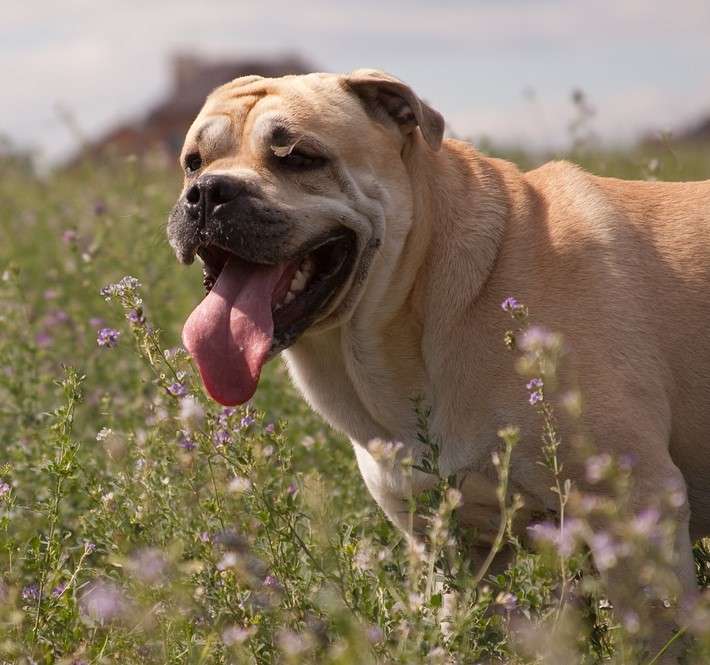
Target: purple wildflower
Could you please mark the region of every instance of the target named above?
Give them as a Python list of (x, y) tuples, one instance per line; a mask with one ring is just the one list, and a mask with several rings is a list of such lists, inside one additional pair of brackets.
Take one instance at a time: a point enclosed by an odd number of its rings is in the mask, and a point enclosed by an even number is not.
[(371, 624), (367, 629), (366, 634), (368, 641), (372, 644), (376, 644), (382, 642), (384, 638), (384, 635), (381, 629), (377, 625)]
[(506, 612), (511, 612), (517, 608), (517, 598), (514, 593), (506, 592), (500, 592), (496, 599), (496, 604), (501, 606)]
[(1, 497), (10, 492), (11, 488), (11, 487), (7, 482), (1, 481), (0, 482), (0, 497)]
[(97, 346), (108, 348), (115, 347), (119, 342), (120, 332), (111, 328), (102, 328), (98, 331), (97, 340)]
[(199, 540), (206, 543), (210, 542), (211, 538), (209, 533), (205, 531), (204, 531), (199, 534)]
[(95, 202), (93, 210), (95, 215), (100, 216), (106, 213), (107, 209), (106, 202), (99, 200)]
[(251, 626), (247, 628), (235, 625), (230, 627), (223, 631), (222, 636), (222, 640), (225, 645), (230, 646), (236, 644), (241, 644), (245, 642), (257, 632), (257, 626)]
[(50, 312), (44, 317), (44, 322), (47, 327), (52, 327), (69, 322), (69, 316), (64, 310), (58, 309)]
[(116, 296), (123, 297), (129, 295), (141, 286), (140, 282), (135, 277), (129, 276), (124, 276), (119, 282), (106, 285), (100, 290), (100, 294), (108, 301), (110, 301), (112, 296)]
[(38, 600), (40, 596), (39, 587), (35, 582), (26, 586), (22, 590), (21, 595), (23, 600), (30, 601), (34, 601)]
[(638, 614), (632, 610), (628, 610), (623, 615), (622, 619), (624, 626), (628, 632), (633, 634), (638, 632), (640, 628), (640, 622)]
[(544, 399), (543, 392), (543, 380), (540, 378), (532, 378), (526, 385), (527, 390), (530, 391), (529, 400), (530, 405), (534, 405), (540, 402)]
[(50, 289), (52, 288), (45, 290), (43, 296), (45, 300), (53, 300), (57, 298), (59, 294), (59, 292), (55, 289)]
[(229, 425), (229, 418), (235, 413), (236, 409), (232, 407), (223, 407), (219, 416), (218, 417), (218, 422), (221, 428), (227, 428)]
[(240, 429), (245, 429), (247, 428), (255, 422), (255, 419), (250, 415), (245, 415), (241, 420), (239, 425)]
[(78, 235), (76, 231), (72, 229), (68, 229), (63, 232), (62, 237), (64, 243), (68, 245), (75, 243), (78, 239)]
[(51, 594), (54, 599), (59, 598), (63, 594), (69, 584), (65, 581), (59, 584), (52, 590)]
[(652, 536), (656, 528), (661, 517), (659, 511), (655, 508), (647, 508), (634, 517), (632, 524), (632, 529), (637, 535), (648, 537)]
[(264, 430), (266, 434), (273, 435), (275, 432), (275, 427), (274, 423), (270, 423), (265, 426)]
[(522, 350), (529, 352), (553, 348), (558, 342), (558, 336), (546, 329), (540, 326), (531, 326), (524, 331), (520, 337), (519, 341), (519, 345)]
[(289, 496), (293, 496), (297, 493), (298, 489), (298, 488), (295, 482), (291, 482), (287, 488), (287, 492)]
[(569, 414), (577, 418), (582, 414), (582, 402), (580, 393), (576, 390), (567, 390), (561, 396), (561, 404)]
[(229, 491), (235, 493), (242, 493), (248, 491), (251, 487), (251, 482), (248, 478), (241, 476), (235, 476), (230, 482), (228, 486)]
[(632, 470), (635, 465), (637, 460), (635, 455), (632, 453), (626, 453), (619, 456), (618, 463), (619, 467), (622, 471), (629, 472)]
[(602, 479), (606, 478), (612, 467), (612, 459), (610, 455), (606, 453), (602, 453), (602, 454), (590, 456), (586, 461), (586, 476), (588, 481), (592, 483), (600, 482)]
[(269, 574), (265, 577), (263, 581), (263, 585), (267, 588), (273, 589), (277, 590), (281, 588), (281, 586), (278, 580), (275, 576)]
[(230, 442), (230, 436), (229, 432), (225, 429), (218, 429), (213, 436), (213, 440), (216, 445), (225, 445)]
[(105, 581), (100, 581), (93, 584), (82, 596), (80, 600), (80, 605), (84, 613), (95, 620), (102, 623), (119, 617), (126, 609), (126, 602), (120, 590), (115, 584)]
[(236, 567), (238, 562), (237, 554), (234, 552), (226, 552), (219, 561), (216, 565), (217, 569), (221, 571)]
[(182, 384), (178, 382), (174, 382), (174, 383), (170, 385), (167, 389), (170, 394), (176, 397), (182, 397), (188, 394), (188, 389)]
[(200, 425), (204, 419), (205, 415), (203, 407), (194, 396), (189, 395), (180, 401), (180, 410), (179, 417), (181, 421), (189, 427), (194, 428)]
[(96, 548), (96, 546), (93, 542), (86, 541), (84, 544), (84, 550), (86, 554), (90, 554), (94, 552)]
[(173, 360), (178, 358), (181, 354), (186, 353), (185, 349), (181, 346), (177, 346), (163, 350), (163, 354), (166, 360)]
[(590, 494), (581, 494), (580, 497), (579, 504), (581, 511), (587, 514), (597, 511), (603, 507), (603, 502), (598, 496)]
[(141, 310), (132, 309), (128, 312), (127, 317), (130, 322), (135, 325), (143, 325), (145, 322), (145, 318)]
[(159, 549), (150, 547), (143, 549), (134, 554), (128, 562), (127, 566), (134, 576), (142, 582), (146, 584), (154, 584), (162, 579), (167, 568), (168, 562), (163, 554)]
[(103, 318), (97, 317), (91, 317), (89, 320), (89, 325), (94, 328), (100, 328), (103, 326), (104, 322)]
[(540, 522), (542, 523), (537, 523), (528, 527), (528, 530), (533, 538), (537, 540), (553, 543), (556, 541), (559, 536), (559, 530), (555, 525), (550, 522)]
[(282, 652), (286, 655), (287, 660), (294, 660), (305, 653), (308, 649), (310, 645), (310, 641), (307, 635), (297, 633), (286, 629), (282, 629), (277, 634), (277, 643)]
[(190, 436), (188, 432), (181, 430), (178, 434), (178, 443), (183, 449), (187, 451), (191, 451), (195, 449), (196, 445), (194, 441)]
[(49, 333), (45, 331), (40, 331), (35, 337), (35, 341), (38, 347), (45, 348), (51, 345), (53, 341), (53, 337)]
[(567, 520), (562, 530), (550, 522), (537, 523), (527, 528), (531, 536), (535, 541), (552, 546), (560, 556), (569, 557), (574, 551), (576, 543), (576, 539), (581, 530), (581, 523), (577, 520)]
[(608, 570), (616, 565), (619, 551), (611, 536), (606, 532), (600, 532), (594, 534), (589, 541), (589, 546), (592, 552), (595, 564), (600, 571)]
[(512, 296), (505, 299), (501, 304), (501, 309), (506, 312), (511, 313), (520, 310), (522, 306), (515, 297)]

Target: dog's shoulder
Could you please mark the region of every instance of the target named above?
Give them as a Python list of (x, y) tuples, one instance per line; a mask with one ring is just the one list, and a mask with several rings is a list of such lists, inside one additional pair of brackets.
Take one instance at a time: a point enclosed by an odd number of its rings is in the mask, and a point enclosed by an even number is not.
[(537, 223), (546, 228), (552, 242), (577, 242), (581, 236), (601, 236), (609, 238), (614, 236), (619, 219), (623, 214), (606, 190), (603, 183), (604, 179), (591, 174), (575, 164), (565, 161), (552, 161), (522, 175), (524, 180), (538, 202), (534, 209)]
[(594, 203), (601, 204), (604, 198), (602, 190), (599, 184), (599, 179), (575, 164), (564, 160), (559, 160), (546, 163), (524, 174), (525, 181), (533, 187), (549, 202), (559, 202), (582, 201), (586, 204)]

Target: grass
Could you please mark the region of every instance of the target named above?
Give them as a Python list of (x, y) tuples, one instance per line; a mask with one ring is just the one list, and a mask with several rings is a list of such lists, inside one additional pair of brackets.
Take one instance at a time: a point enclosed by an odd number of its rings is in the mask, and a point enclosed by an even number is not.
[[(0, 662), (29, 663), (484, 663), (652, 662), (654, 654), (642, 655), (645, 619), (615, 623), (604, 600), (604, 576), (592, 568), (583, 533), (571, 549), (559, 547), (560, 531), (542, 533), (539, 550), (527, 550), (506, 528), (517, 503), (505, 490), (507, 463), (517, 438), (514, 428), (502, 432), (500, 458), (501, 543), (514, 548), (514, 563), (501, 575), (470, 567), (454, 514), (458, 500), (452, 479), (443, 479), (411, 508), (428, 516), (427, 545), (410, 544), (387, 522), (363, 486), (349, 444), (314, 415), (293, 390), (279, 361), (269, 364), (253, 404), (231, 412), (206, 401), (188, 360), (177, 348), (183, 319), (201, 295), (199, 267), (179, 267), (164, 240), (164, 221), (179, 189), (175, 173), (134, 160), (85, 165), (40, 180), (25, 161), (4, 155), (0, 195), (0, 441)], [(621, 177), (691, 179), (710, 178), (708, 151), (596, 154), (579, 148), (572, 157), (595, 172)], [(561, 502), (572, 496), (555, 464), (554, 415), (541, 397), (541, 462), (547, 464)], [(700, 662), (710, 657), (707, 607), (698, 607), (687, 629), (696, 636), (690, 654)], [(622, 488), (608, 530), (625, 543), (637, 537), (622, 530), (625, 517)], [(427, 433), (425, 405), (420, 405), (421, 438), (433, 452), (424, 467), (435, 474), (437, 445)], [(661, 569), (663, 557), (643, 537), (632, 550)], [(701, 544), (697, 553), (699, 580), (708, 585), (710, 558)], [(533, 165), (534, 157), (521, 153), (510, 155), (523, 165)], [(126, 274), (136, 277), (140, 287), (120, 281)], [(512, 328), (523, 326), (525, 318), (513, 316)], [(605, 473), (624, 475), (611, 462)]]

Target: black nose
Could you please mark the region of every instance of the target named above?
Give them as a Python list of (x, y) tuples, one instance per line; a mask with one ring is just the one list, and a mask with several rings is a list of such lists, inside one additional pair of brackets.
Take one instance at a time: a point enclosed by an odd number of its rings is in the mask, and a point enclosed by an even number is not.
[(238, 180), (229, 176), (207, 175), (199, 179), (185, 194), (185, 202), (188, 207), (201, 210), (205, 218), (209, 218), (216, 208), (220, 205), (231, 202), (244, 192), (244, 185)]

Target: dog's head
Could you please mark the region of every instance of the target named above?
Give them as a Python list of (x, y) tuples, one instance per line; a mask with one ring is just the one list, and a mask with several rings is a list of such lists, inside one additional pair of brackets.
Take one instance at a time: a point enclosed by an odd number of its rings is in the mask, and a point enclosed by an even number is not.
[(196, 255), (202, 260), (207, 295), (190, 316), (183, 331), (183, 343), (196, 361), (208, 392), (222, 404), (242, 403), (253, 395), (264, 362), (296, 341), (300, 335), (342, 324), (351, 314), (379, 269), (378, 283), (388, 280), (407, 235), (412, 218), (412, 185), (405, 161), (412, 150), (438, 150), (444, 130), (442, 116), (427, 106), (401, 81), (377, 71), (361, 70), (349, 75), (314, 74), (271, 79), (244, 76), (213, 91), (188, 133), (180, 160), (185, 172), (184, 188), (169, 218), (168, 237), (180, 261), (191, 263)]

